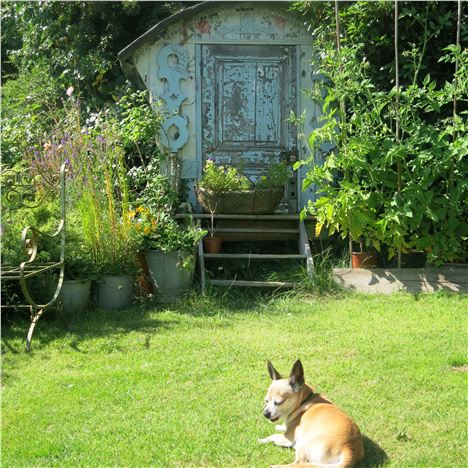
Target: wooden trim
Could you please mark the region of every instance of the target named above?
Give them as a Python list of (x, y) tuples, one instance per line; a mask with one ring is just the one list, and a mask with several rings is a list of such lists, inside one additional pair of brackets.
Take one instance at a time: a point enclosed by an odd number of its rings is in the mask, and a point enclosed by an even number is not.
[(247, 253), (245, 254), (204, 254), (205, 258), (213, 259), (217, 258), (224, 259), (263, 259), (267, 260), (270, 259), (279, 259), (277, 260), (286, 259), (303, 259), (308, 258), (304, 255), (300, 254), (255, 254)]
[(299, 221), (299, 251), (302, 255), (306, 256), (306, 263), (307, 273), (309, 277), (313, 277), (314, 273), (314, 266), (307, 234), (304, 223), (303, 221)]
[[(300, 221), (300, 213), (296, 214), (270, 214), (260, 215), (238, 214), (213, 214), (214, 219), (227, 219), (250, 220), (295, 220)], [(211, 219), (211, 214), (182, 213), (181, 213), (175, 215), (177, 219), (181, 219), (189, 217), (196, 219)], [(303, 221), (314, 221), (316, 218), (312, 216), (306, 216)]]
[(205, 295), (206, 289), (205, 267), (204, 260), (203, 241), (204, 240), (200, 239), (198, 245), (198, 254), (200, 270), (200, 274), (201, 290), (203, 295)]
[(224, 227), (222, 228), (214, 228), (214, 232), (221, 233), (261, 233), (284, 234), (294, 234), (300, 231), (297, 229), (289, 229), (267, 228), (249, 228), (251, 227), (243, 228), (236, 228)]
[(233, 287), (241, 286), (244, 287), (262, 287), (285, 288), (293, 288), (297, 284), (292, 282), (270, 281), (252, 281), (230, 280), (209, 280), (209, 284), (220, 286)]

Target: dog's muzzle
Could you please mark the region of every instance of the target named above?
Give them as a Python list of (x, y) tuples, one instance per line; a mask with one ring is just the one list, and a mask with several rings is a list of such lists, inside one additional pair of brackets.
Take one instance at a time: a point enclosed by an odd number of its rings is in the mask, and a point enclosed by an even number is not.
[(272, 422), (274, 422), (280, 418), (278, 417), (274, 417), (272, 418), (271, 412), (269, 410), (265, 410), (263, 413), (264, 416)]

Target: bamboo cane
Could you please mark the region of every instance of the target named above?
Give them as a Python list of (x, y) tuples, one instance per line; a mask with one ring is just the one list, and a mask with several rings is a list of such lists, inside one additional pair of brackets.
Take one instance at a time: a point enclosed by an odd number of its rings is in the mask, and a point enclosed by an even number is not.
[[(454, 142), (457, 138), (457, 134), (455, 122), (457, 114), (457, 101), (456, 90), (458, 86), (458, 81), (457, 77), (458, 69), (458, 55), (455, 60), (455, 64), (454, 79), (453, 83), (454, 87), (453, 108), (453, 125), (452, 138)], [(459, 49), (461, 42), (460, 36), (461, 24), (462, 2), (459, 0), (457, 2), (457, 21), (456, 40), (456, 44)], [(450, 187), (453, 183), (455, 170), (455, 161), (452, 159), (449, 181)]]
[[(341, 51), (340, 28), (339, 9), (339, 4), (338, 0), (335, 0), (335, 14), (336, 36), (336, 47), (339, 55)], [(344, 99), (340, 99), (340, 118), (343, 125), (346, 121), (346, 103)], [(348, 245), (350, 261), (350, 268), (352, 268), (352, 242), (353, 242), (350, 230), (348, 227)], [(342, 132), (342, 143), (345, 138), (345, 129)], [(349, 181), (350, 176), (349, 171), (346, 171), (346, 177)], [(340, 62), (339, 66), (340, 68), (340, 72), (342, 72), (342, 63), (340, 57)], [(348, 220), (348, 226), (350, 227), (351, 220), (349, 215)]]
[[(395, 0), (394, 15), (394, 39), (395, 61), (395, 75), (396, 97), (396, 106), (395, 129), (395, 134), (396, 140), (399, 145), (400, 141), (400, 126), (399, 103), (399, 70), (398, 47), (398, 0)], [(401, 165), (399, 161), (397, 163), (397, 191), (399, 195), (401, 192)], [(401, 268), (401, 248), (398, 249), (397, 266), (399, 268)]]

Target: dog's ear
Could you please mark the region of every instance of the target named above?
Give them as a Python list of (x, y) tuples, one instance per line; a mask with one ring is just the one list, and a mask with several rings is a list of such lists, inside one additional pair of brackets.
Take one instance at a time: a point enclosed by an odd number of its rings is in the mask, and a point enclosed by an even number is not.
[(277, 380), (282, 379), (282, 377), (279, 373), (274, 367), (270, 361), (268, 359), (267, 363), (268, 371), (270, 376), (272, 380)]
[(294, 392), (298, 392), (304, 384), (304, 372), (302, 364), (300, 360), (297, 360), (294, 364), (289, 377), (289, 383), (291, 386)]

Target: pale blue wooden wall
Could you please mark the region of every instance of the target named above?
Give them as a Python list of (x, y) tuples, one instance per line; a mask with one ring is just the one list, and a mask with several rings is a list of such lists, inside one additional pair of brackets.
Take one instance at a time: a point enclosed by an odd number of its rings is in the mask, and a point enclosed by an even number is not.
[[(269, 2), (224, 3), (222, 8), (216, 5), (196, 11), (191, 17), (172, 23), (156, 37), (140, 46), (133, 54), (132, 59), (154, 102), (162, 101), (166, 109), (171, 111), (172, 122), (180, 124), (184, 129), (176, 132), (180, 143), (186, 134), (186, 141), (178, 152), (181, 163), (181, 176), (189, 190), (189, 201), (194, 202), (193, 186), (201, 175), (204, 160), (211, 152), (215, 159), (235, 164), (242, 158), (254, 178), (268, 162), (277, 159), (277, 150), (283, 146), (296, 147), (300, 158), (307, 155), (307, 147), (297, 134), (308, 134), (316, 124), (320, 109), (300, 91), (310, 89), (317, 78), (310, 66), (313, 50), (312, 40), (306, 28), (294, 14), (287, 12), (282, 5)], [(315, 199), (315, 187), (305, 192), (300, 190), (307, 168), (303, 167), (298, 171), (295, 191), (298, 210), (310, 199)], [(288, 124), (283, 117), (292, 109), (299, 114), (306, 110), (304, 128), (299, 131)], [(216, 70), (217, 75), (209, 75), (210, 62), (216, 54), (216, 50), (224, 51)], [(256, 50), (249, 54), (246, 47), (243, 52), (244, 66), (235, 58), (235, 49), (254, 45)], [(215, 109), (207, 108), (207, 102), (214, 98), (216, 92), (222, 98)], [(173, 72), (165, 78), (161, 72), (161, 59)], [(246, 102), (237, 108), (232, 96), (237, 94), (238, 98)], [(208, 136), (210, 120), (218, 125)], [(260, 86), (260, 92), (254, 93), (247, 89), (251, 86)], [(173, 93), (177, 109), (168, 104)], [(257, 47), (264, 47), (265, 54), (259, 53)], [(281, 89), (282, 79), (287, 89)], [(209, 150), (211, 140), (215, 149)], [(218, 112), (216, 120), (211, 112)], [(172, 46), (174, 54), (167, 53)], [(245, 82), (243, 87), (234, 83)], [(173, 131), (175, 125), (167, 126)]]

